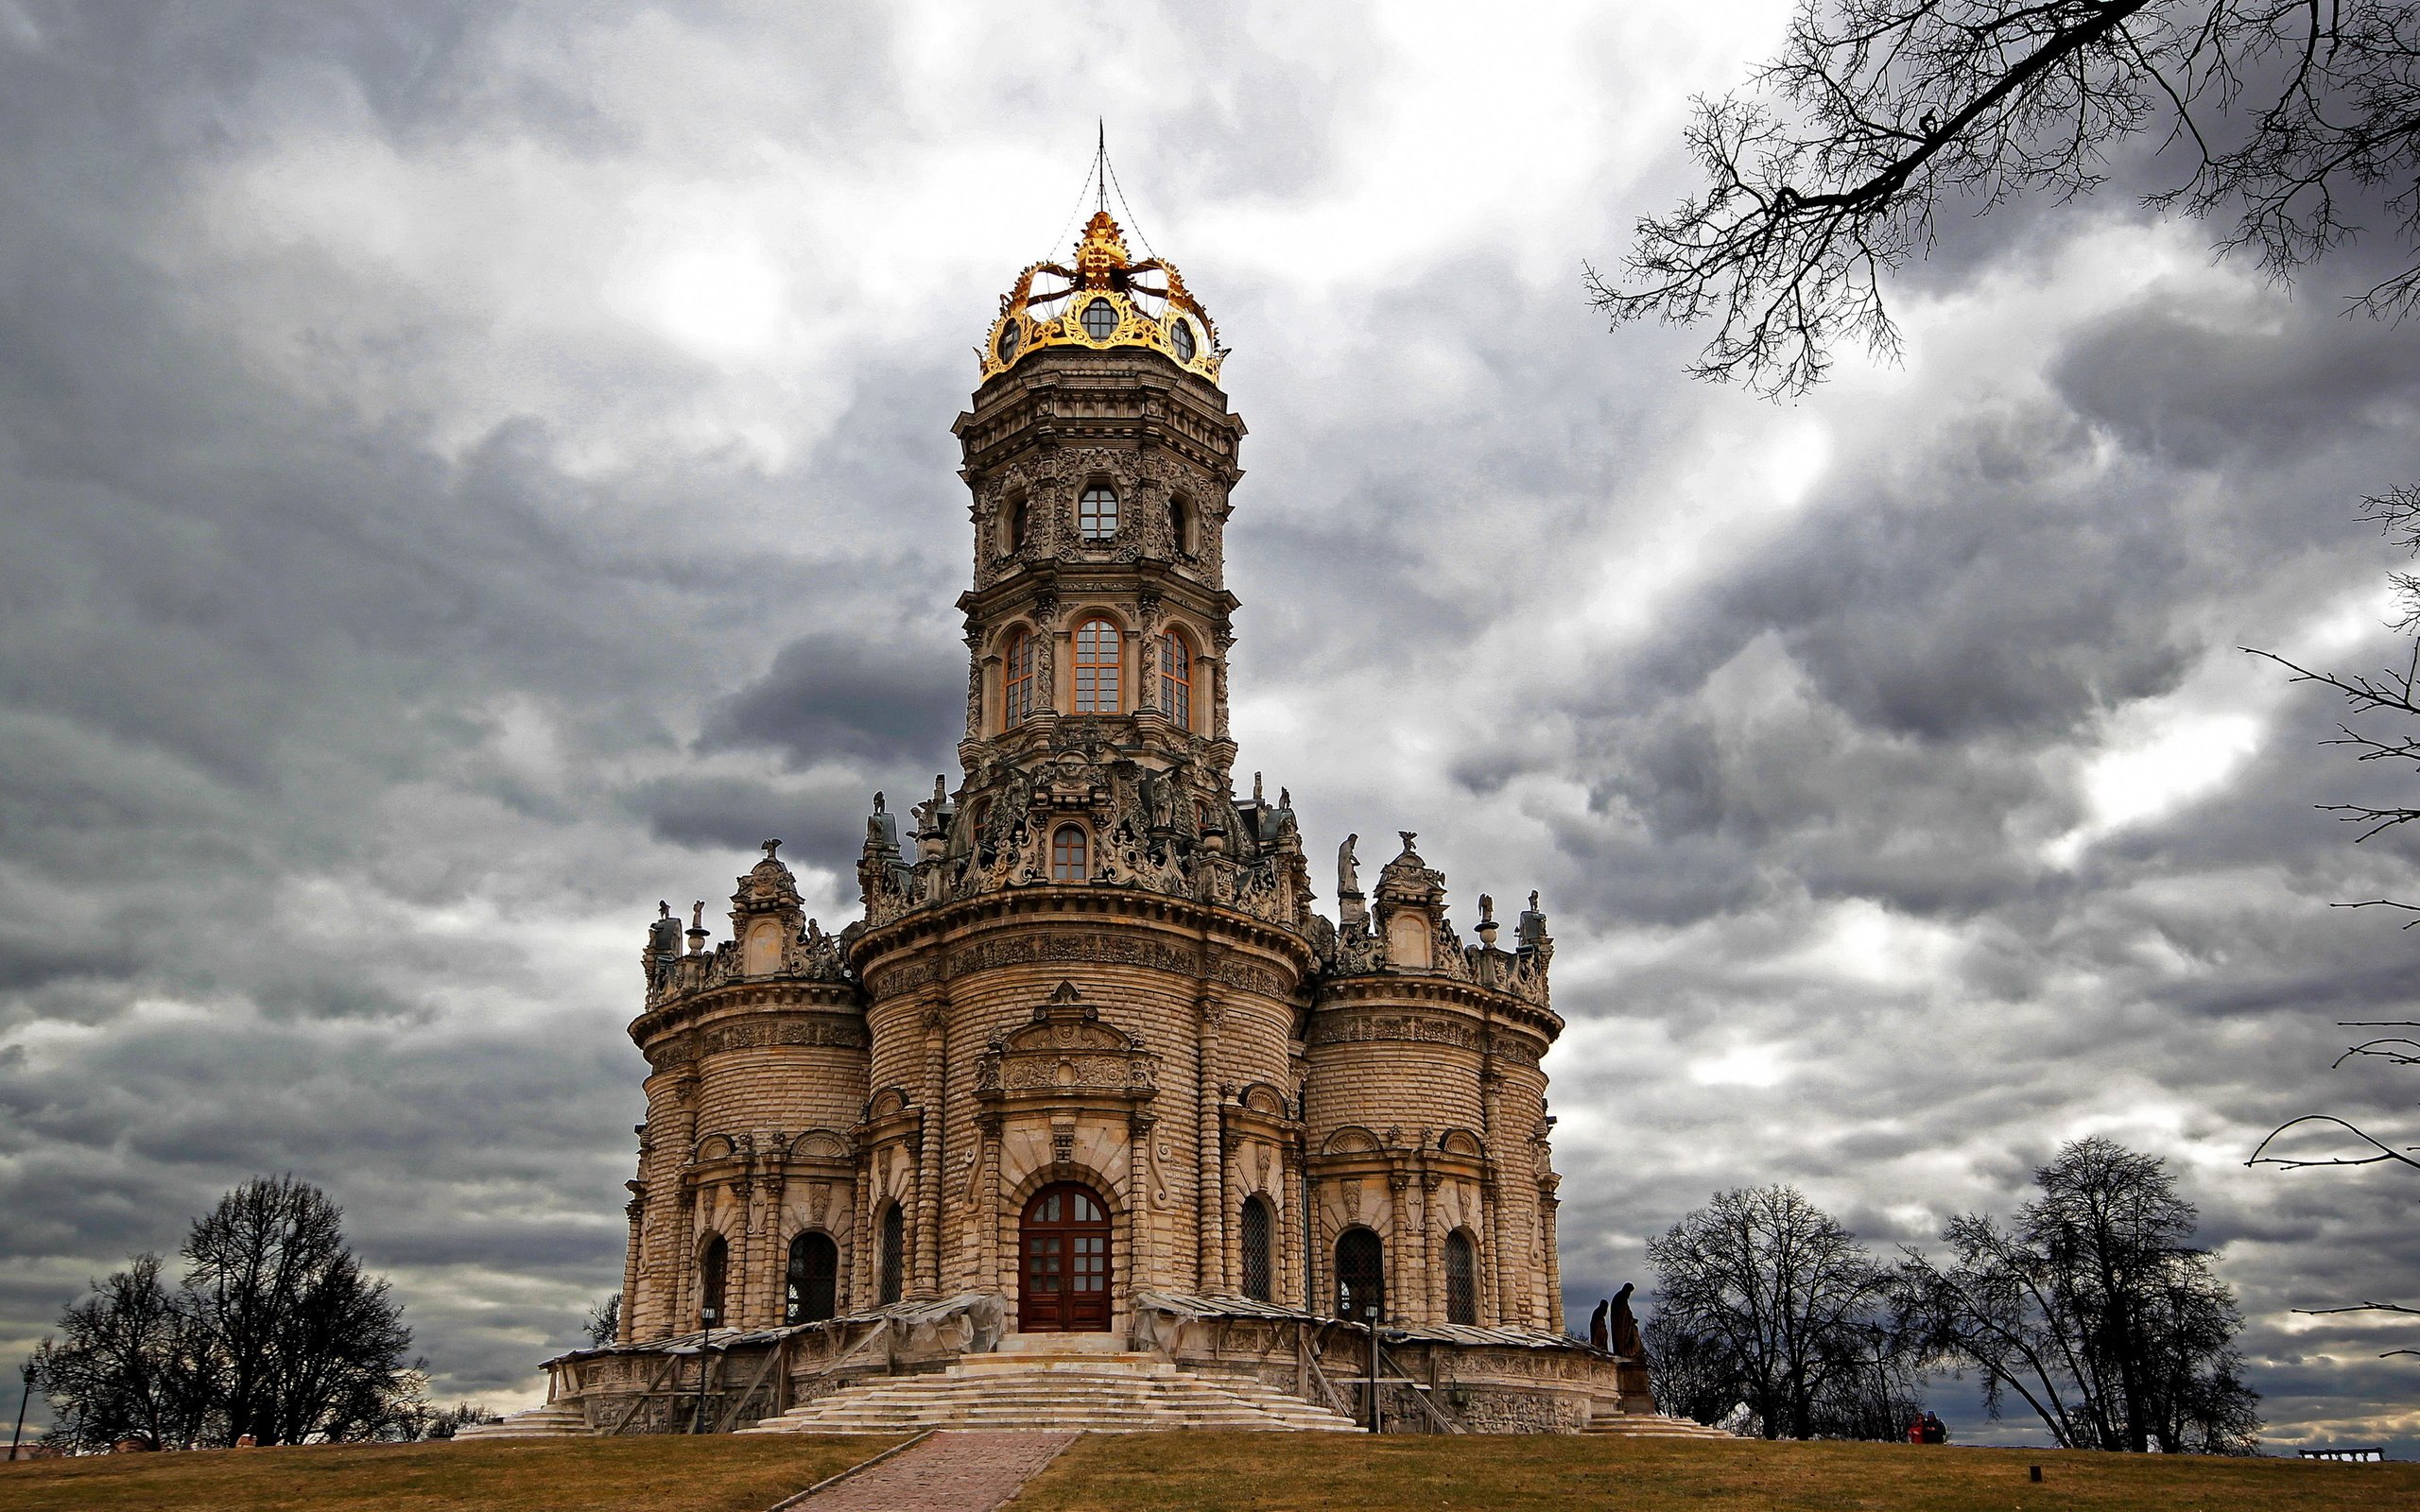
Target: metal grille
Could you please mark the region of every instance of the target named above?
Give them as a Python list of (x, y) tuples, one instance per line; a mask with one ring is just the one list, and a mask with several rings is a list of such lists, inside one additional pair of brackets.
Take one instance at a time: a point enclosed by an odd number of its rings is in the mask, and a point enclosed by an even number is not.
[(1243, 1292), (1248, 1298), (1265, 1302), (1272, 1301), (1271, 1248), (1271, 1223), (1269, 1205), (1257, 1196), (1247, 1199), (1243, 1206), (1240, 1229)]
[(1476, 1257), (1474, 1245), (1466, 1232), (1457, 1229), (1448, 1234), (1445, 1241), (1446, 1303), (1448, 1323), (1476, 1326), (1478, 1322)]
[(885, 1209), (882, 1220), (881, 1247), (880, 1301), (886, 1305), (900, 1300), (904, 1292), (904, 1215), (900, 1205), (894, 1201)]

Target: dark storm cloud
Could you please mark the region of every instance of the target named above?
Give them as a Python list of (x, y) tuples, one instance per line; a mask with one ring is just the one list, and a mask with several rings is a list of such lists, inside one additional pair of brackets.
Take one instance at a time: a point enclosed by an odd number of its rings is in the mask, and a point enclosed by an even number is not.
[(835, 630), (794, 641), (778, 651), (767, 675), (720, 702), (710, 713), (700, 744), (705, 749), (752, 746), (777, 749), (792, 765), (806, 767), (839, 757), (921, 767), (948, 760), (964, 722), (963, 650), (945, 643), (918, 644)]

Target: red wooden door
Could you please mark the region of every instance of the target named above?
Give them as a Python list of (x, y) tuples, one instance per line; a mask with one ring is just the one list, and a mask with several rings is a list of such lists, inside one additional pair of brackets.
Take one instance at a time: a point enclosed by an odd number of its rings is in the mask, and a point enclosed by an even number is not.
[(1021, 1280), (1018, 1326), (1021, 1332), (1108, 1331), (1110, 1324), (1110, 1221), (1104, 1206), (1090, 1190), (1071, 1182), (1046, 1187), (1029, 1201), (1021, 1221)]

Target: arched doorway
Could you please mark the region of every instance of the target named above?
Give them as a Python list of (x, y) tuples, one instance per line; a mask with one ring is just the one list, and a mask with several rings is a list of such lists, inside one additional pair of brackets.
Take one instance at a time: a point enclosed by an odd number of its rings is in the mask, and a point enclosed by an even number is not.
[(1110, 1329), (1110, 1219), (1104, 1204), (1092, 1191), (1077, 1183), (1059, 1183), (1042, 1189), (1026, 1206), (1020, 1228), (1021, 1279), (1018, 1325), (1020, 1332), (1098, 1332)]
[(1347, 1228), (1339, 1238), (1336, 1247), (1339, 1315), (1361, 1322), (1370, 1321), (1370, 1309), (1376, 1308), (1378, 1316), (1384, 1318), (1384, 1260), (1382, 1243), (1373, 1230), (1363, 1226)]
[(786, 1277), (785, 1323), (796, 1325), (829, 1319), (836, 1314), (838, 1259), (836, 1242), (826, 1233), (809, 1229), (797, 1235), (790, 1244)]

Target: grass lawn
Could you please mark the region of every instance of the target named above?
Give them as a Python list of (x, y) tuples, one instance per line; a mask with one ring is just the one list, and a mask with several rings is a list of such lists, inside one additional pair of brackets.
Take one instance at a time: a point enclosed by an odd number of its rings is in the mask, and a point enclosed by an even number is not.
[[(1375, 1441), (1339, 1435), (1090, 1435), (1063, 1454), (1011, 1503), (1011, 1512), (1136, 1512), (1140, 1509), (1319, 1509), (1322, 1512), (1606, 1508), (1626, 1512), (1721, 1512), (1746, 1508), (1816, 1512), (1959, 1512), (2030, 1508), (2204, 1512), (2420, 1508), (2420, 1464), (2361, 1465), (1893, 1445), (1627, 1440), (1564, 1436), (1390, 1437)], [(2031, 1465), (2043, 1467), (2043, 1484), (2029, 1482)]]
[(505, 1512), (756, 1512), (898, 1441), (882, 1437), (634, 1435), (615, 1438), (292, 1448), (102, 1456), (0, 1464), (0, 1507), (9, 1512), (434, 1512), (440, 1508)]

